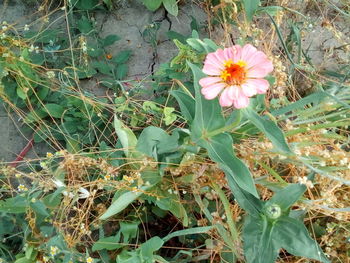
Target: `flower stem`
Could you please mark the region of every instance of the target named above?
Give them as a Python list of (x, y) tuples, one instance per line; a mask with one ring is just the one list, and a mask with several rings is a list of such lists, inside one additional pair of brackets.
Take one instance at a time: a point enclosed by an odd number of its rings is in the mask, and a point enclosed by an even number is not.
[(213, 183), (212, 186), (218, 195), (224, 207), (225, 213), (227, 217), (227, 221), (231, 234), (233, 241), (236, 246), (238, 246), (240, 242), (238, 235), (237, 229), (235, 223), (233, 219), (229, 201), (223, 191), (217, 184)]
[(210, 132), (206, 134), (206, 137), (209, 138), (222, 133), (229, 131), (233, 129), (240, 123), (241, 119), (241, 111), (239, 111), (237, 117), (237, 119), (230, 124), (226, 126), (224, 126), (220, 128)]

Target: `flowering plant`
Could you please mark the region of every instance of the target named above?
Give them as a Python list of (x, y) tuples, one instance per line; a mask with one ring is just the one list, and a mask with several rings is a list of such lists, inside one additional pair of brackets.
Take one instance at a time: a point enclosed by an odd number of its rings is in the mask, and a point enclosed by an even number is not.
[(257, 94), (265, 94), (269, 86), (269, 82), (263, 78), (273, 71), (272, 63), (263, 52), (259, 51), (250, 44), (246, 44), (242, 48), (239, 44), (229, 48), (219, 49), (217, 51), (208, 54), (204, 63), (203, 72), (211, 76), (209, 77), (202, 78), (199, 82), (202, 87), (201, 93), (205, 96), (206, 99), (214, 99), (221, 91), (220, 99), (219, 101), (221, 106), (226, 107), (233, 106), (238, 109), (247, 107), (249, 104), (249, 98)]

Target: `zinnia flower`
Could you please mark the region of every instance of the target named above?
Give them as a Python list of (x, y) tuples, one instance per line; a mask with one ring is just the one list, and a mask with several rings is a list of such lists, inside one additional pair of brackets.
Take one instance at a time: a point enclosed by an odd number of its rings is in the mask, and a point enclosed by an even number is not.
[(233, 106), (238, 109), (247, 107), (249, 104), (249, 98), (257, 94), (264, 94), (268, 90), (269, 82), (263, 78), (273, 71), (273, 67), (272, 63), (263, 52), (258, 50), (250, 44), (246, 44), (242, 48), (239, 44), (229, 48), (221, 49), (207, 55), (204, 65), (203, 72), (209, 76), (201, 79), (199, 83), (202, 87), (201, 92), (207, 100), (211, 100), (218, 96), (221, 91), (219, 102), (221, 106), (226, 107)]

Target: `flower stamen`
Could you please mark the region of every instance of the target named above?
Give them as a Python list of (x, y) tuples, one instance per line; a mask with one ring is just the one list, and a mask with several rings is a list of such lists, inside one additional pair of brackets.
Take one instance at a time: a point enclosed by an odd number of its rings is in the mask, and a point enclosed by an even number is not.
[(241, 60), (240, 59), (237, 63), (233, 63), (231, 59), (224, 62), (225, 69), (222, 72), (220, 77), (228, 84), (231, 85), (240, 85), (244, 83), (246, 81), (247, 77), (247, 72), (246, 68), (247, 64), (245, 61)]

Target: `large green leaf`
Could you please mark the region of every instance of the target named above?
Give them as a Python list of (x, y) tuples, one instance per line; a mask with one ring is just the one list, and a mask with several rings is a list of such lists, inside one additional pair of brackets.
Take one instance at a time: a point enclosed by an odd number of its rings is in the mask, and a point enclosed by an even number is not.
[(64, 109), (61, 105), (55, 104), (51, 103), (53, 104), (46, 104), (44, 107), (44, 108), (47, 112), (50, 115), (55, 118), (61, 118), (63, 114), (64, 110)]
[(256, 127), (268, 137), (276, 148), (281, 151), (287, 153), (292, 153), (287, 143), (286, 142), (284, 135), (280, 128), (272, 121), (261, 117), (255, 111), (250, 108), (246, 108), (242, 110), (242, 111), (245, 117), (251, 121)]
[(124, 123), (119, 120), (115, 114), (114, 117), (114, 127), (120, 141), (123, 147), (124, 152), (127, 157), (131, 157), (137, 155), (137, 153), (132, 154), (137, 144), (137, 139), (131, 129), (127, 127)]
[(105, 249), (108, 250), (114, 250), (123, 247), (123, 246), (120, 242), (120, 235), (116, 236), (113, 236), (99, 239), (99, 240), (95, 242), (92, 248), (92, 251), (96, 251)]
[(297, 201), (298, 201), (303, 194), (306, 190), (306, 186), (301, 184), (289, 184), (288, 186), (277, 192), (274, 195), (270, 200), (266, 202), (266, 206), (276, 204), (280, 207), (282, 211), (286, 211), (287, 210)]
[(142, 262), (155, 262), (155, 260), (153, 258), (153, 253), (158, 250), (163, 246), (164, 242), (160, 237), (156, 236), (154, 237), (153, 237), (144, 243), (140, 246), (140, 255), (143, 260)]
[(104, 220), (110, 217), (119, 213), (125, 209), (126, 208), (139, 197), (143, 194), (143, 192), (151, 187), (152, 186), (145, 186), (140, 189), (141, 190), (127, 192), (118, 197), (111, 205), (107, 210), (99, 219)]
[(207, 140), (200, 140), (199, 145), (207, 149), (209, 156), (212, 160), (218, 163), (221, 168), (225, 171), (227, 171), (226, 176), (231, 177), (237, 184), (241, 188), (259, 199), (252, 176), (244, 163), (234, 155), (232, 146), (233, 142), (231, 136), (225, 133), (223, 133), (210, 138), (208, 142)]
[(0, 212), (11, 213), (24, 213), (26, 210), (28, 205), (27, 200), (23, 197), (18, 195), (18, 196), (11, 198), (6, 199), (4, 200), (0, 200)]
[(274, 238), (276, 243), (280, 244), (281, 247), (285, 249), (290, 253), (297, 256), (305, 257), (317, 260), (326, 263), (330, 262), (324, 254), (319, 246), (316, 241), (311, 238), (307, 230), (303, 224), (298, 220), (286, 216), (279, 219), (275, 225)]
[(103, 40), (102, 38), (102, 43), (103, 47), (109, 46), (113, 44), (117, 41), (121, 39), (120, 37), (114, 34), (113, 34), (106, 36)]
[(162, 2), (162, 0), (142, 0), (142, 1), (147, 8), (148, 9), (151, 11), (155, 11), (156, 10), (161, 6)]
[(137, 146), (137, 150), (145, 154), (158, 160), (158, 155), (166, 153), (174, 152), (178, 147), (178, 140), (179, 136), (178, 133), (175, 133), (171, 136), (166, 133), (163, 129), (157, 127), (151, 126), (144, 129), (141, 134), (138, 140)]
[(279, 251), (279, 247), (274, 244), (272, 238), (274, 226), (263, 217), (255, 217), (248, 215), (245, 220), (243, 231), (244, 251), (246, 262), (251, 263), (271, 263), (275, 262)]
[(260, 0), (242, 0), (242, 3), (245, 11), (246, 17), (249, 22), (252, 21), (253, 16), (257, 10), (259, 6), (260, 2)]
[[(237, 183), (232, 176), (228, 176), (227, 178), (229, 186), (236, 200), (241, 207), (242, 208), (247, 212), (252, 215), (257, 215), (262, 211), (263, 203), (263, 202), (250, 193), (240, 188)], [(229, 171), (225, 171), (225, 169), (223, 169), (227, 175), (228, 172), (229, 174)]]
[(195, 115), (194, 120), (191, 127), (191, 137), (195, 142), (202, 138), (206, 138), (208, 132), (221, 128), (225, 125), (225, 121), (223, 116), (221, 112), (221, 108), (219, 104), (217, 99), (211, 100), (206, 100), (200, 91), (199, 80), (206, 76), (195, 64), (188, 63), (192, 70), (194, 78), (195, 98)]
[(170, 94), (174, 96), (178, 103), (180, 107), (182, 115), (189, 121), (192, 122), (193, 118), (194, 120), (195, 112), (195, 100), (190, 96), (184, 92), (179, 90), (175, 90), (170, 92)]
[(176, 231), (169, 234), (165, 237), (163, 238), (164, 242), (166, 242), (171, 239), (175, 237), (187, 235), (191, 235), (198, 234), (207, 233), (215, 227), (216, 226), (207, 226), (205, 227), (195, 227), (187, 229)]
[(163, 0), (163, 4), (165, 8), (171, 15), (176, 16), (178, 15), (178, 9), (177, 0)]

